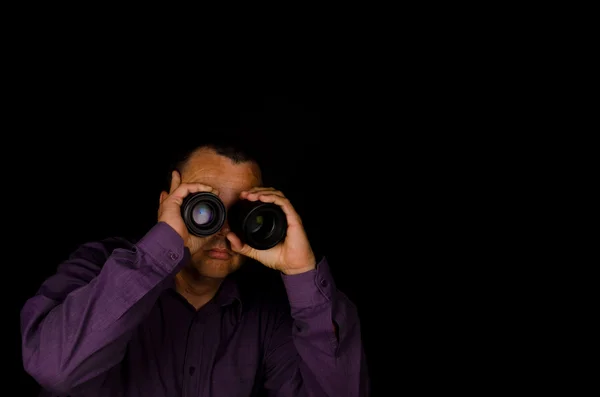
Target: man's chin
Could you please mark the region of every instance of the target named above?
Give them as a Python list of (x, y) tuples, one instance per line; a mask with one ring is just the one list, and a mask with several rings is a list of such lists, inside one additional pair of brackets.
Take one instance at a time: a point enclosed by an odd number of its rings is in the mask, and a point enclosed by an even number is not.
[(194, 263), (193, 266), (197, 271), (201, 275), (205, 277), (216, 278), (224, 278), (238, 269), (240, 266), (239, 264), (235, 264), (230, 261), (226, 260), (221, 260), (209, 258), (206, 258), (201, 261)]

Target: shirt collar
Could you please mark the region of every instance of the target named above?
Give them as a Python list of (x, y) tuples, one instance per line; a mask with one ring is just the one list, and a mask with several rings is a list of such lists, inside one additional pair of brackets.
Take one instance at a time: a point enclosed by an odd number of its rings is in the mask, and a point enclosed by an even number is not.
[(215, 303), (220, 306), (224, 306), (231, 305), (237, 301), (240, 305), (242, 304), (240, 292), (236, 281), (230, 277), (227, 277), (222, 283), (215, 297)]
[[(242, 300), (240, 290), (236, 280), (230, 276), (229, 276), (224, 279), (215, 296), (212, 300), (212, 304), (218, 307), (224, 308), (237, 303), (236, 312), (238, 322), (242, 314)], [(173, 294), (180, 296), (176, 289), (174, 276), (167, 281), (168, 289), (170, 289)], [(181, 299), (185, 299), (182, 296)]]
[[(226, 277), (222, 283), (213, 300), (217, 304), (221, 306), (226, 306), (231, 304), (237, 301), (241, 304), (241, 296), (239, 288), (236, 281), (230, 277)], [(171, 289), (176, 293), (176, 286), (174, 276), (168, 280), (166, 284), (167, 288)]]

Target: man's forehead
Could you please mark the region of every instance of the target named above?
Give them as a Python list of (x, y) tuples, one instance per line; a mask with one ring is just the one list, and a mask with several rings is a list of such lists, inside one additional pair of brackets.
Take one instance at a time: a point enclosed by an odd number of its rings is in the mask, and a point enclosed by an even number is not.
[(188, 169), (184, 171), (182, 176), (183, 182), (190, 183), (190, 182), (203, 183), (216, 187), (216, 183), (221, 187), (234, 189), (240, 187), (250, 187), (258, 185), (259, 181), (258, 177), (250, 169), (246, 172), (227, 172), (232, 170), (207, 167), (202, 168)]
[(192, 156), (188, 161), (182, 172), (182, 181), (204, 183), (219, 189), (245, 190), (260, 184), (260, 171), (256, 164), (250, 162), (236, 163), (229, 159), (215, 153), (202, 151)]

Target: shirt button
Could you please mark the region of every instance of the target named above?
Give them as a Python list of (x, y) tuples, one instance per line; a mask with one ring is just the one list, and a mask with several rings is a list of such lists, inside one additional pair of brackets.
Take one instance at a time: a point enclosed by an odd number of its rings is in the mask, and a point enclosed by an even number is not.
[(329, 284), (328, 283), (326, 279), (321, 279), (321, 281), (320, 282), (323, 287), (325, 287)]
[(170, 251), (169, 256), (172, 260), (176, 260), (178, 259), (178, 255), (176, 253), (172, 252), (171, 253)]
[(195, 373), (195, 368), (194, 366), (190, 366), (189, 369), (189, 374), (192, 375), (193, 375), (194, 371)]

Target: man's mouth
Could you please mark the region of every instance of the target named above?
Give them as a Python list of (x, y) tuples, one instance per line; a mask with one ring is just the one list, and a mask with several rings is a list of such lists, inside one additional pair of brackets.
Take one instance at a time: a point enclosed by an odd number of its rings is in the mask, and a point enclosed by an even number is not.
[(228, 259), (232, 256), (231, 255), (226, 249), (219, 248), (216, 248), (208, 250), (208, 256), (214, 259)]

